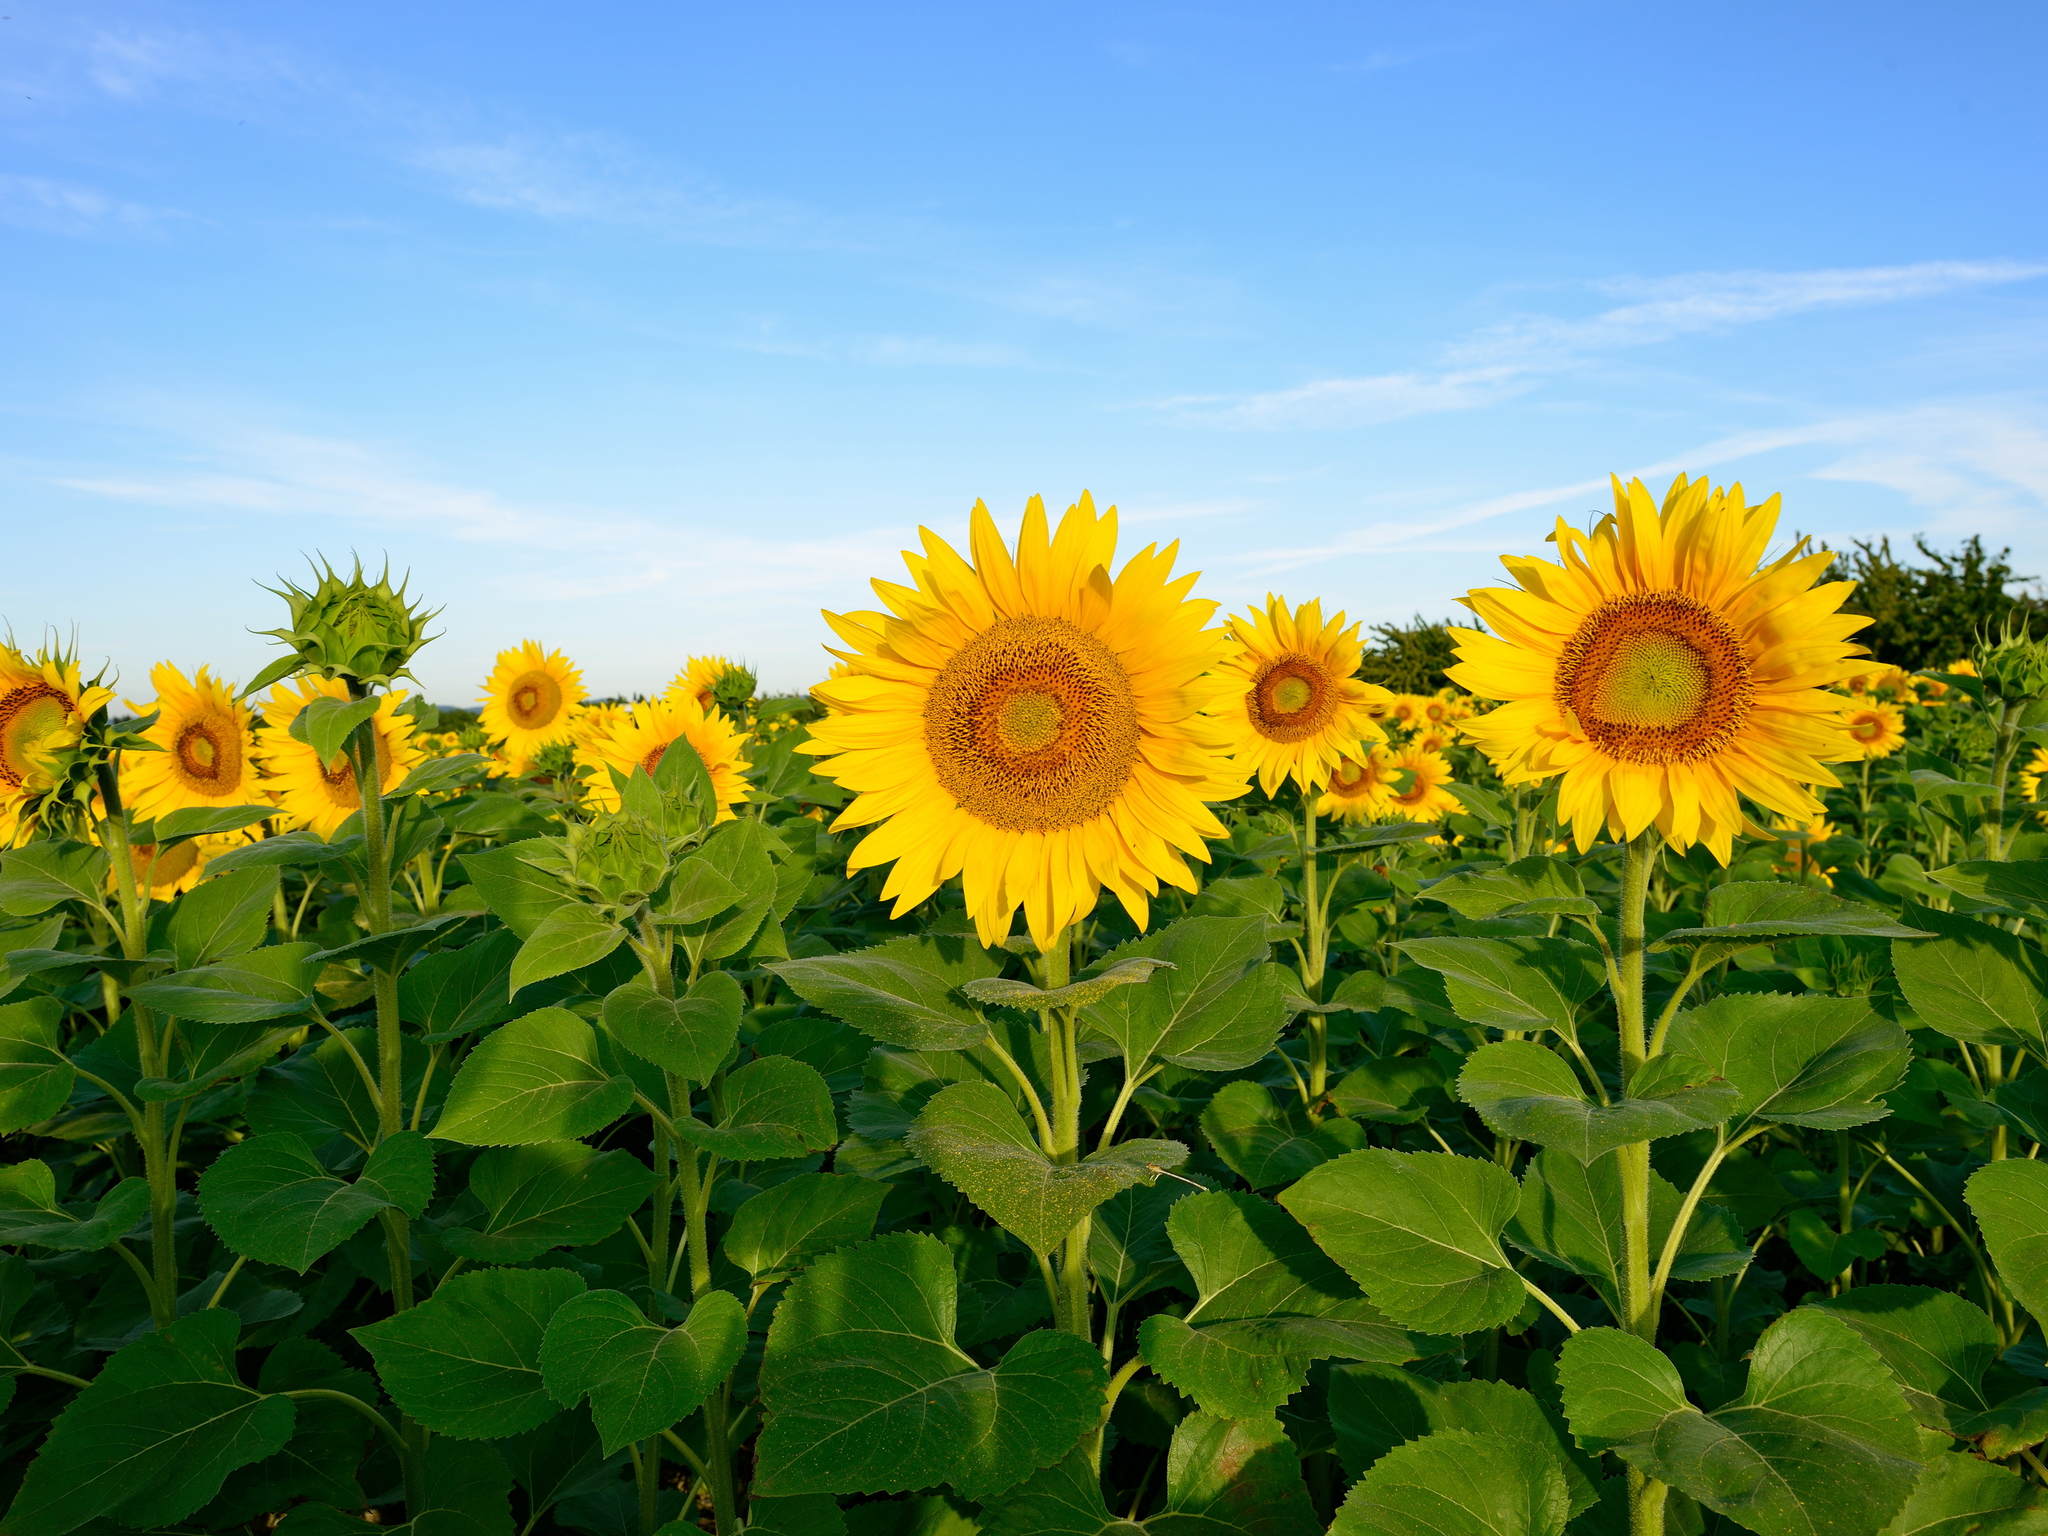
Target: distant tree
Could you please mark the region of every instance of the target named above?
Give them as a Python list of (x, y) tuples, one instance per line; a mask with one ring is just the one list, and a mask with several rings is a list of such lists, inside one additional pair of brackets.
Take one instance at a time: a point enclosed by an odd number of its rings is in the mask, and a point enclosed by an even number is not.
[(2035, 635), (2048, 634), (2048, 604), (2040, 596), (2012, 589), (2034, 578), (2016, 574), (2009, 561), (2010, 549), (1987, 552), (1980, 537), (1972, 535), (1951, 553), (1933, 548), (1918, 535), (1912, 540), (1922, 563), (1909, 563), (1896, 556), (1889, 539), (1854, 542), (1849, 550), (1838, 552), (1830, 576), (1858, 583), (1848, 609), (1870, 615), (1874, 622), (1855, 637), (1882, 661), (1911, 668), (1939, 667), (1969, 652), (1979, 635), (1995, 631), (2012, 615), (2023, 615)]
[(1448, 631), (1449, 621), (1430, 621), (1418, 613), (1405, 625), (1386, 623), (1371, 626), (1359, 676), (1398, 693), (1430, 693), (1448, 683), (1444, 671), (1455, 662), (1454, 643)]

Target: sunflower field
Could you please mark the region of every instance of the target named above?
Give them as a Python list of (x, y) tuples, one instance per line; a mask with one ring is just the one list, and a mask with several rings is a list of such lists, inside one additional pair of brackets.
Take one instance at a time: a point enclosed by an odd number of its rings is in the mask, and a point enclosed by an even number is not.
[(1614, 510), (1469, 595), (1449, 689), (1401, 696), (1362, 680), (1359, 627), (1313, 600), (1220, 614), (1168, 544), (1118, 556), (1115, 510), (1027, 508), (1013, 535), (977, 505), (964, 551), (927, 532), (866, 608), (831, 614), (831, 672), (807, 697), (761, 699), (745, 666), (705, 656), (653, 699), (593, 701), (568, 656), (531, 641), (503, 651), (472, 723), (445, 722), (406, 685), (434, 618), (402, 585), (324, 566), (278, 589), (276, 662), (245, 684), (176, 658), (125, 691), (58, 646), (0, 646), (0, 1400), (6, 1536), (137, 1531), (440, 1536), (1230, 1536), (2029, 1536), (2048, 1524), (2048, 976), (2048, 645), (2009, 624), (1939, 670), (1905, 671), (1860, 643), (1855, 586), (1736, 487), (1680, 478), (1663, 498), (1617, 482)]

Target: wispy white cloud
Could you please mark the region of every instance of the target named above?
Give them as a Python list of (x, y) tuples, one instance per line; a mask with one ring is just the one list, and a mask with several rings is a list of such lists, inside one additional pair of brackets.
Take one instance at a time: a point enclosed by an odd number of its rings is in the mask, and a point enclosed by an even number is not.
[(109, 96), (133, 101), (178, 85), (245, 85), (253, 81), (297, 78), (299, 68), (288, 53), (224, 29), (198, 30), (134, 27), (100, 28), (86, 36), (77, 58), (89, 85)]
[(78, 183), (28, 175), (0, 174), (0, 223), (41, 232), (64, 235), (137, 234), (154, 232), (184, 216), (174, 211), (133, 202)]
[(877, 334), (830, 338), (800, 336), (775, 323), (765, 323), (733, 344), (742, 351), (823, 362), (863, 364), (883, 367), (1006, 368), (1031, 365), (1031, 354), (1007, 343), (915, 334)]
[(1157, 409), (1191, 424), (1241, 430), (1365, 428), (1413, 416), (1481, 408), (1512, 398), (1600, 356), (1698, 334), (1728, 330), (1818, 310), (1903, 302), (1971, 288), (2024, 282), (2048, 276), (2048, 263), (1988, 260), (1786, 272), (1703, 272), (1658, 279), (1611, 279), (1597, 286), (1601, 292), (1630, 299), (1585, 317), (1529, 315), (1479, 332), (1444, 349), (1433, 369), (1319, 379), (1279, 389), (1232, 395), (1183, 395), (1154, 402)]

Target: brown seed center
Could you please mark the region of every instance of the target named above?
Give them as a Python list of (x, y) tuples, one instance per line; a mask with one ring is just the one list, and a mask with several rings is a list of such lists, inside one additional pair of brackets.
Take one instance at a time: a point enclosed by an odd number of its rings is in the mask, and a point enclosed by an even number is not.
[(1662, 592), (1612, 597), (1589, 615), (1564, 647), (1557, 667), (1554, 696), (1559, 706), (1595, 746), (1615, 760), (1637, 763), (1668, 763), (1712, 756), (1734, 739), (1754, 706), (1755, 687), (1748, 659), (1735, 632), (1709, 607), (1680, 592)]

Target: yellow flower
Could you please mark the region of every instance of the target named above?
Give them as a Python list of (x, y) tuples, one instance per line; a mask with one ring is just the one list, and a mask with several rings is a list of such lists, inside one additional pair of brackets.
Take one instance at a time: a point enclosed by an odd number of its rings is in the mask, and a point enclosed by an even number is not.
[(1409, 744), (1424, 752), (1439, 753), (1447, 749), (1456, 740), (1457, 730), (1450, 726), (1425, 725), (1418, 728), (1410, 739)]
[(737, 665), (723, 655), (688, 657), (683, 669), (677, 673), (668, 686), (665, 697), (672, 702), (682, 697), (692, 698), (702, 710), (709, 712), (715, 707), (717, 683)]
[(1391, 787), (1387, 794), (1386, 813), (1389, 819), (1422, 822), (1439, 820), (1461, 809), (1461, 802), (1443, 786), (1454, 781), (1450, 762), (1439, 753), (1411, 743), (1392, 753), (1389, 768), (1398, 778), (1399, 770), (1408, 770), (1408, 788)]
[(542, 747), (571, 740), (571, 720), (584, 694), (580, 673), (560, 651), (548, 651), (529, 639), (498, 654), (494, 670), (486, 682), (479, 722), (486, 735), (505, 744), (506, 756), (515, 763), (529, 761)]
[(1950, 674), (1971, 677), (1978, 677), (1978, 670), (1974, 661), (1967, 657), (1952, 660), (1943, 670)]
[(157, 698), (150, 704), (129, 704), (139, 715), (157, 711), (159, 720), (142, 735), (161, 751), (122, 753), (122, 794), (129, 808), (145, 818), (156, 818), (182, 808), (225, 807), (262, 803), (267, 797), (259, 780), (252, 750), (251, 714), (230, 687), (201, 666), (190, 680), (173, 663), (162, 662), (150, 671)]
[(627, 720), (628, 711), (625, 706), (615, 703), (586, 703), (575, 710), (569, 723), (570, 738), (579, 748), (604, 738)]
[[(257, 755), (286, 820), (328, 839), (361, 805), (361, 794), (352, 765), (344, 753), (323, 764), (312, 746), (290, 735), (291, 722), (314, 697), (348, 698), (347, 685), (340, 680), (309, 676), (274, 686), (262, 704), (263, 725), (257, 732)], [(398, 710), (406, 695), (398, 690), (381, 695), (372, 721), (382, 794), (393, 792), (424, 756), (413, 740), (413, 719)]]
[(1885, 678), (1889, 668), (1874, 666), (1851, 673), (1841, 679), (1837, 686), (1856, 696), (1866, 695), (1874, 691)]
[(749, 738), (721, 714), (703, 710), (689, 695), (642, 702), (619, 712), (607, 729), (594, 733), (576, 749), (576, 766), (590, 770), (583, 780), (589, 803), (598, 810), (617, 810), (622, 800), (611, 774), (629, 775), (637, 768), (652, 774), (670, 746), (680, 738), (698, 754), (710, 778), (721, 821), (734, 819), (731, 807), (744, 799), (747, 762), (742, 753)]
[(1413, 729), (1422, 716), (1426, 701), (1424, 697), (1410, 694), (1393, 694), (1383, 717), (1386, 721), (1403, 729)]
[(888, 611), (828, 615), (855, 675), (823, 682), (813, 692), (831, 711), (799, 749), (822, 759), (816, 771), (855, 792), (834, 826), (872, 828), (852, 853), (850, 870), (894, 864), (883, 890), (899, 916), (957, 875), (983, 943), (1002, 942), (1019, 907), (1041, 948), (1092, 911), (1103, 889), (1113, 892), (1141, 929), (1161, 882), (1193, 891), (1187, 858), (1208, 859), (1204, 839), (1225, 835), (1206, 803), (1240, 795), (1245, 787), (1205, 710), (1222, 703), (1217, 667), (1227, 655), (1227, 636), (1206, 627), (1216, 605), (1188, 596), (1195, 577), (1170, 575), (1178, 546), (1147, 546), (1114, 573), (1115, 509), (1099, 515), (1085, 493), (1052, 533), (1038, 497), (1026, 509), (1014, 559), (983, 504), (972, 509), (970, 562), (927, 529), (921, 554), (905, 555), (913, 585), (873, 583)]
[(1398, 777), (1393, 754), (1384, 747), (1371, 747), (1340, 760), (1316, 806), (1319, 815), (1356, 823), (1386, 819), (1390, 797)]
[(2040, 790), (2044, 775), (2048, 775), (2048, 748), (2036, 747), (2030, 758), (2020, 769), (2020, 786), (2023, 797), (2029, 801), (2039, 801), (2041, 797)]
[(1354, 677), (1363, 655), (1356, 624), (1346, 627), (1343, 612), (1325, 622), (1319, 600), (1290, 610), (1282, 598), (1269, 595), (1264, 606), (1231, 620), (1226, 629), (1235, 647), (1219, 669), (1221, 689), (1214, 713), (1240, 776), (1253, 777), (1269, 796), (1290, 779), (1306, 793), (1319, 792), (1344, 756), (1386, 738), (1374, 722), (1394, 700), (1391, 692)]
[(1875, 687), (1881, 693), (1888, 692), (1893, 700), (1902, 705), (1917, 703), (1916, 689), (1917, 680), (1912, 673), (1901, 667), (1888, 665), (1879, 670)]
[[(1802, 819), (1781, 817), (1774, 819), (1765, 835), (1776, 836), (1781, 842), (1774, 860), (1778, 867), (1796, 879), (1812, 879), (1832, 887), (1831, 875), (1838, 867), (1831, 864), (1823, 866), (1812, 852), (1812, 846), (1836, 835), (1836, 829), (1822, 816)], [(1755, 835), (1760, 830), (1752, 826), (1746, 829)]]
[(1474, 590), (1465, 600), (1494, 633), (1453, 629), (1461, 661), (1450, 675), (1474, 693), (1507, 702), (1465, 726), (1511, 785), (1559, 778), (1559, 811), (1583, 851), (1599, 837), (1633, 838), (1654, 824), (1679, 849), (1702, 843), (1724, 864), (1743, 821), (1744, 797), (1782, 815), (1811, 818), (1822, 809), (1808, 786), (1838, 783), (1825, 764), (1850, 755), (1838, 722), (1842, 698), (1827, 688), (1863, 666), (1849, 637), (1870, 621), (1838, 612), (1853, 583), (1815, 585), (1833, 558), (1799, 544), (1763, 564), (1779, 513), (1777, 498), (1749, 508), (1736, 485), (1723, 493), (1680, 475), (1659, 508), (1639, 481), (1615, 485), (1616, 511), (1586, 534), (1559, 520), (1554, 534), (1561, 560), (1503, 557), (1518, 587)]
[(76, 659), (49, 655), (28, 656), (11, 645), (0, 642), (0, 847), (10, 846), (32, 829), (23, 822), (33, 796), (54, 786), (56, 757), (79, 741), (84, 722), (113, 700), (111, 689), (82, 683)]
[(1845, 711), (1842, 722), (1854, 744), (1856, 755), (1869, 760), (1889, 755), (1903, 745), (1906, 737), (1904, 711), (1897, 705), (1875, 702)]
[[(145, 888), (153, 899), (166, 900), (195, 886), (207, 864), (224, 851), (261, 839), (260, 827), (230, 833), (205, 835), (181, 840), (164, 849), (154, 844), (131, 845), (131, 860), (139, 885)], [(108, 880), (110, 891), (114, 877), (110, 874)]]

